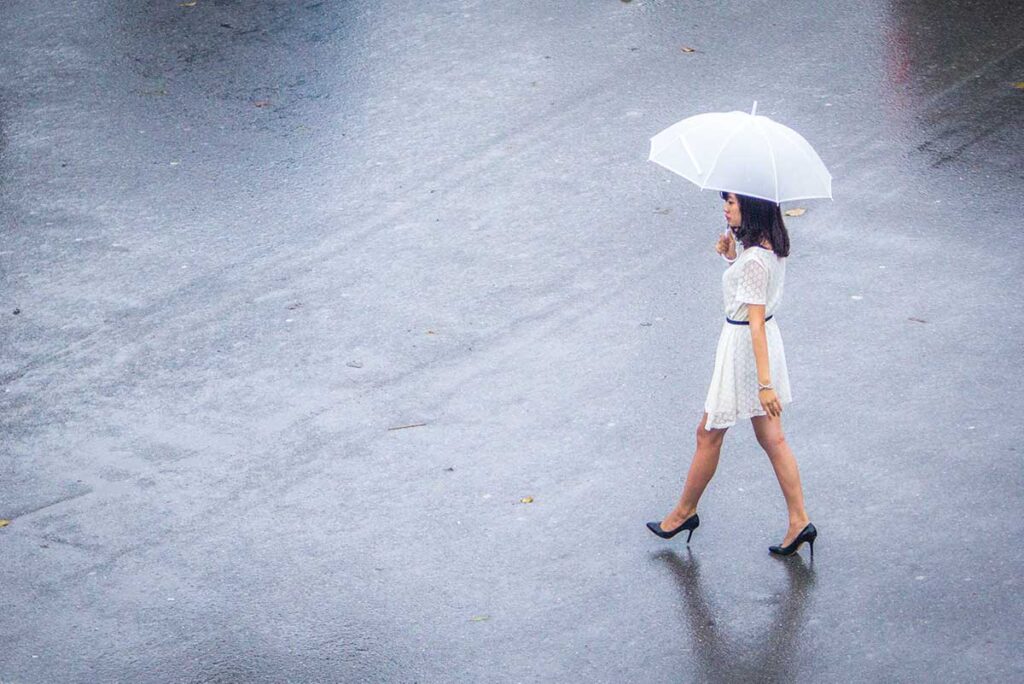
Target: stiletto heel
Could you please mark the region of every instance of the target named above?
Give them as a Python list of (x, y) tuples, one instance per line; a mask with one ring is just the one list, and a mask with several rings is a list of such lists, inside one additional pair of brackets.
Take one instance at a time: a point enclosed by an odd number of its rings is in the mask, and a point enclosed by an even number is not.
[(778, 555), (787, 556), (796, 552), (803, 543), (809, 543), (811, 558), (813, 561), (813, 545), (817, 535), (817, 530), (811, 522), (805, 527), (789, 545), (785, 546), (774, 545), (769, 548), (770, 553)]
[(666, 531), (661, 528), (660, 521), (648, 522), (646, 525), (651, 532), (664, 539), (670, 539), (683, 530), (689, 530), (687, 541), (687, 545), (692, 537), (693, 532), (700, 524), (699, 516), (695, 514), (688, 518), (678, 527), (670, 531)]

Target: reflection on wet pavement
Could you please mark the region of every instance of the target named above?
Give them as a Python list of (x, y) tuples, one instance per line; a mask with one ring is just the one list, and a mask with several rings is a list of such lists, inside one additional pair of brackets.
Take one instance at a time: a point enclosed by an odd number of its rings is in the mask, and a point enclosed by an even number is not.
[[(776, 560), (786, 569), (787, 587), (773, 594), (770, 600), (763, 602), (762, 628), (756, 634), (732, 632), (729, 627), (738, 616), (735, 606), (716, 606), (710, 601), (705, 579), (701, 576), (700, 563), (695, 554), (688, 548), (681, 554), (667, 549), (652, 555), (655, 561), (667, 567), (676, 583), (681, 606), (693, 648), (701, 668), (701, 681), (727, 682), (746, 681), (793, 681), (795, 665), (806, 658), (802, 650), (813, 647), (801, 641), (800, 637), (812, 603), (815, 577), (812, 563), (806, 563), (800, 554)], [(656, 637), (667, 648), (671, 648), (676, 636), (666, 633)]]

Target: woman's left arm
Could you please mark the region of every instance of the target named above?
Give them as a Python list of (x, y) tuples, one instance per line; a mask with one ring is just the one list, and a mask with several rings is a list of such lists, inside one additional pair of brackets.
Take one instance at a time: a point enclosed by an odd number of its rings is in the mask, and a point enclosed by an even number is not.
[[(771, 386), (771, 378), (768, 348), (765, 326), (765, 304), (748, 304), (749, 323), (759, 386)], [(776, 417), (781, 415), (782, 407), (774, 389), (760, 389), (758, 395), (760, 403), (769, 416)]]

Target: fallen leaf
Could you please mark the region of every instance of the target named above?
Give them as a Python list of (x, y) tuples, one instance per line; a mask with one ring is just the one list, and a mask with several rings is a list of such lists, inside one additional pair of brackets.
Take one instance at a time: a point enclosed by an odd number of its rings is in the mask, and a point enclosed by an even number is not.
[(258, 108), (264, 108), (270, 106), (271, 102), (268, 100), (258, 100), (253, 102), (253, 105)]
[(681, 48), (681, 51), (685, 53), (692, 53), (696, 52), (696, 49), (691, 47), (685, 46)]
[(1015, 82), (1013, 85), (1014, 88), (1024, 90), (1024, 81), (1018, 81), (1020, 82)]
[(798, 217), (804, 215), (806, 212), (806, 208), (795, 208), (789, 209), (784, 212), (785, 216), (792, 217)]
[(520, 499), (520, 503), (527, 504), (533, 503), (535, 499), (531, 496), (527, 496)]
[(10, 521), (6, 519), (0, 519), (0, 528), (5, 527), (9, 524)]
[(179, 7), (186, 7), (188, 8), (196, 6), (197, 2), (197, 0), (189, 0), (187, 1), (179, 4)]
[(435, 331), (427, 329), (426, 334), (431, 335), (436, 335), (437, 333)]
[(476, 622), (480, 622), (489, 620), (490, 616), (488, 615), (480, 615), (476, 616), (472, 616), (471, 621)]
[(927, 321), (926, 320), (914, 317), (910, 317), (908, 320), (915, 322), (922, 323), (927, 323)]

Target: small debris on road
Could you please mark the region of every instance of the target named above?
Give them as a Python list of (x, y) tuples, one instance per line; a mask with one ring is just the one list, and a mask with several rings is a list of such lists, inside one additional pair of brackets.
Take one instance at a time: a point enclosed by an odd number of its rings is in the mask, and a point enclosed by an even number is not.
[(5, 527), (10, 523), (10, 521), (6, 519), (0, 519), (0, 528)]
[(911, 317), (907, 319), (910, 321), (921, 323), (923, 324), (928, 322), (926, 320), (915, 317)]
[(685, 53), (695, 53), (697, 49), (687, 46), (681, 47), (681, 51)]
[(530, 496), (527, 496), (520, 499), (520, 503), (525, 504), (529, 504), (534, 502), (534, 497)]
[(389, 431), (405, 429), (409, 428), (425, 426), (427, 423), (418, 423), (416, 424), (412, 424), (393, 427), (388, 428)]
[(14, 314), (12, 315), (19, 315), (21, 312), (20, 308), (15, 308), (12, 313)]
[(784, 215), (788, 217), (798, 217), (804, 215), (806, 212), (806, 208), (795, 208), (789, 209), (784, 212)]
[(356, 368), (362, 368), (363, 366), (362, 362), (356, 361), (349, 361), (345, 364), (349, 367)]

